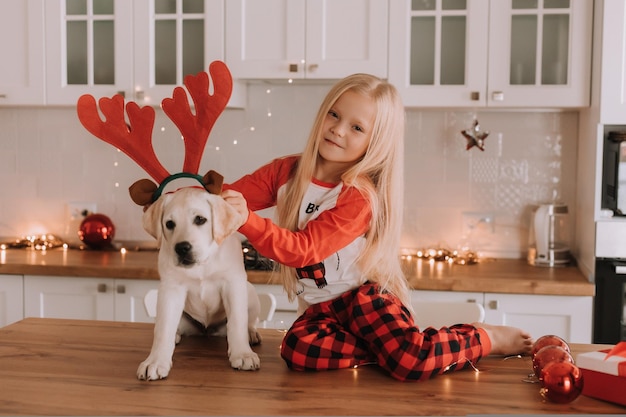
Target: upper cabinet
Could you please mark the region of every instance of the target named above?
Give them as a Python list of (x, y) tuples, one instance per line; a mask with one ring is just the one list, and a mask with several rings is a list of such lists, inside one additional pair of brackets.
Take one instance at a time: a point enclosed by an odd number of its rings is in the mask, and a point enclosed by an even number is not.
[(600, 111), (600, 124), (626, 124), (626, 3), (622, 0), (604, 0), (603, 5), (600, 9), (601, 29), (601, 41), (595, 45), (598, 50), (595, 55), (600, 62), (600, 101), (599, 105)]
[[(141, 105), (159, 105), (162, 99), (171, 95), (174, 87), (183, 84), (184, 75), (206, 71), (212, 60), (224, 60), (224, 10), (223, 1), (177, 0), (136, 0), (131, 2), (124, 0), (49, 0), (45, 2), (46, 24), (46, 53), (47, 104), (74, 105), (80, 95), (87, 93), (97, 96), (110, 96), (119, 93)], [(234, 106), (243, 101), (242, 90), (236, 88), (229, 105)]]
[(0, 105), (43, 105), (45, 101), (44, 84), (44, 11), (43, 0), (24, 0), (19, 1), (0, 1), (0, 55), (3, 61), (0, 65)]
[(387, 79), (388, 19), (388, 0), (227, 0), (226, 5), (226, 61), (235, 77), (246, 79), (326, 79), (341, 78), (352, 73), (367, 72)]
[(590, 105), (591, 48), (593, 2), (588, 0), (437, 0), (424, 1), (398, 0), (390, 2), (389, 61), (389, 80), (398, 87), (407, 106), (434, 107), (583, 107)]

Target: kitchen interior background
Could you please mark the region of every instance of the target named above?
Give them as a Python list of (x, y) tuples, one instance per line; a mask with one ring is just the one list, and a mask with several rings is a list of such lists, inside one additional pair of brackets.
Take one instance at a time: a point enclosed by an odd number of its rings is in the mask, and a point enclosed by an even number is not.
[[(559, 201), (570, 205), (570, 225), (574, 225), (578, 121), (578, 111), (541, 111), (437, 110), (407, 109), (405, 156), (405, 214), (402, 246), (406, 248), (467, 248), (483, 256), (502, 258), (526, 257), (531, 210), (534, 204)], [(96, 211), (110, 217), (116, 227), (115, 241), (154, 242), (141, 226), (142, 209), (130, 200), (127, 188), (137, 180), (150, 177), (126, 155), (89, 134), (79, 122), (74, 107), (0, 107), (0, 173), (3, 179), (0, 197), (0, 236), (9, 238), (50, 233), (75, 243), (80, 220), (72, 217), (67, 203), (95, 204)], [(227, 109), (215, 125), (204, 153), (200, 175), (212, 168), (224, 175), (227, 182), (234, 180), (278, 156), (300, 152), (303, 148), (318, 107), (330, 86), (326, 84), (271, 83), (253, 82), (248, 85), (248, 103), (245, 109)], [(154, 151), (171, 174), (181, 170), (184, 153), (180, 133), (158, 108), (153, 138)], [(466, 150), (467, 141), (460, 132), (472, 126), (475, 117), (479, 120), (481, 129), (489, 132), (483, 152), (476, 147)]]

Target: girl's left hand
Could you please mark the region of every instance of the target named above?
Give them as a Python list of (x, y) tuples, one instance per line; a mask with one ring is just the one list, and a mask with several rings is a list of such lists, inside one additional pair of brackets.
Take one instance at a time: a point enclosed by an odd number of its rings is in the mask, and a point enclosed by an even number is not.
[(243, 196), (240, 192), (233, 190), (229, 189), (221, 192), (221, 197), (229, 204), (234, 208), (235, 208), (242, 218), (244, 223), (248, 220), (249, 212), (247, 202)]

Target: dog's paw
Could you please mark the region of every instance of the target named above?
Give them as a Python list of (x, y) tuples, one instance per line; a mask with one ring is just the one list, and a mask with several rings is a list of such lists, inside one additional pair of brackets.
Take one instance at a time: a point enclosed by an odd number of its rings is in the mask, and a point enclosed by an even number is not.
[(231, 354), (229, 358), (232, 368), (240, 370), (248, 370), (252, 371), (260, 369), (260, 360), (257, 354), (252, 351), (236, 354)]
[(249, 341), (250, 345), (256, 345), (261, 344), (262, 340), (261, 336), (255, 328), (249, 328)]
[(137, 370), (137, 376), (139, 380), (156, 380), (163, 379), (167, 377), (172, 366), (172, 362), (167, 360), (159, 360), (153, 359), (149, 357), (143, 362), (139, 366)]

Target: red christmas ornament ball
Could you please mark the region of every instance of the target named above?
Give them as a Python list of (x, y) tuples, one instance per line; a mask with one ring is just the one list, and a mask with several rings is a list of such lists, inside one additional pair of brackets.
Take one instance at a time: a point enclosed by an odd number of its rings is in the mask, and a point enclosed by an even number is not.
[(548, 364), (555, 361), (561, 362), (562, 361), (569, 362), (573, 364), (574, 360), (571, 354), (561, 346), (557, 345), (547, 345), (542, 348), (533, 356), (532, 360), (533, 368), (535, 376), (539, 377), (542, 369)]
[(543, 347), (551, 345), (561, 346), (564, 349), (569, 353), (571, 353), (570, 347), (565, 340), (558, 336), (554, 335), (544, 335), (536, 340), (532, 347), (531, 354), (532, 359)]
[(572, 363), (565, 361), (555, 361), (549, 363), (541, 370), (539, 378), (541, 386), (540, 393), (543, 398), (555, 403), (569, 403), (576, 399), (581, 394), (584, 384), (583, 375), (579, 368)]
[(88, 246), (93, 249), (102, 249), (110, 246), (115, 235), (115, 226), (109, 217), (105, 215), (96, 213), (86, 216), (81, 223), (78, 232), (79, 238)]

